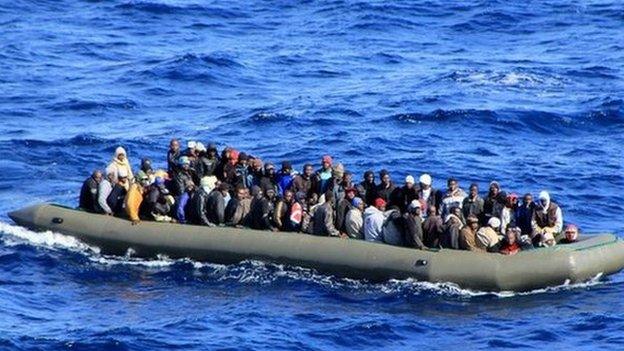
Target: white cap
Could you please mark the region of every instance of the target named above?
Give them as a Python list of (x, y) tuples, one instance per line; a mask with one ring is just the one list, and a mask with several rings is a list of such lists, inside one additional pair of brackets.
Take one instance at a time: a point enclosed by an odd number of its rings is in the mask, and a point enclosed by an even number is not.
[(501, 221), (497, 217), (493, 217), (489, 219), (488, 224), (491, 227), (495, 228), (499, 228), (501, 225)]
[(190, 149), (195, 149), (197, 147), (197, 143), (194, 141), (190, 141), (187, 143), (187, 147)]
[(425, 173), (426, 174), (422, 174), (419, 179), (419, 182), (425, 185), (431, 185), (432, 183), (432, 179), (430, 175)]
[(414, 177), (410, 175), (407, 175), (405, 179), (405, 183), (409, 183), (414, 184), (415, 182)]
[(200, 186), (206, 189), (206, 190), (210, 190), (214, 189), (216, 185), (217, 179), (215, 176), (206, 176), (200, 179)]
[(203, 143), (199, 142), (197, 142), (195, 146), (195, 149), (201, 152), (203, 152), (207, 151), (206, 148)]
[(542, 200), (550, 201), (550, 196), (548, 192), (546, 191), (541, 191), (539, 195), (539, 199)]
[(412, 209), (421, 208), (421, 204), (419, 200), (412, 200), (410, 204), (409, 203), (409, 208)]

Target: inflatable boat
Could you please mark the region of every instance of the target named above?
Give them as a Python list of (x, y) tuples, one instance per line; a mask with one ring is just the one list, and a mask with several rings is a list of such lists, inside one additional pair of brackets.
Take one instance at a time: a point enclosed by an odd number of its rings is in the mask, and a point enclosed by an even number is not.
[(99, 247), (104, 254), (123, 255), (131, 248), (137, 257), (152, 257), (162, 253), (171, 258), (189, 258), (200, 261), (229, 264), (251, 259), (306, 267), (338, 276), (375, 281), (412, 278), (421, 281), (454, 283), (463, 288), (485, 291), (526, 291), (569, 283), (588, 281), (600, 274), (607, 275), (620, 271), (624, 266), (624, 242), (611, 234), (585, 236), (576, 243), (525, 251), (512, 256), (443, 249), (437, 250), (419, 250), (362, 241), (284, 232), (272, 232), (224, 227), (209, 227), (144, 221), (136, 226), (126, 219), (96, 214), (52, 204), (39, 204), (11, 212), (8, 216), (19, 225), (38, 231), (52, 231), (76, 237), (85, 243)]

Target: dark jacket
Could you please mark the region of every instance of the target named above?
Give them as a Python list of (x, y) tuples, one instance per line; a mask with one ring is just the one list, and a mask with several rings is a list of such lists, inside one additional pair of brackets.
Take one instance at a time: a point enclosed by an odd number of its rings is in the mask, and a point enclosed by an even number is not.
[(245, 188), (250, 189), (253, 184), (253, 177), (250, 172), (248, 166), (244, 166), (244, 165), (239, 164), (235, 167), (236, 177), (235, 186), (241, 186)]
[(367, 183), (366, 181), (362, 181), (362, 182), (358, 184), (357, 189), (359, 196), (364, 200), (366, 204), (370, 206), (373, 205), (374, 201), (377, 197), (377, 185), (374, 183)]
[(148, 192), (147, 199), (143, 201), (145, 202), (147, 207), (146, 210), (151, 214), (164, 215), (168, 215), (170, 211), (170, 207), (166, 201), (165, 196), (169, 193), (167, 189), (163, 186), (151, 185)]
[(260, 188), (265, 195), (268, 189), (273, 189), (278, 195), (278, 188), (276, 183), (273, 178), (267, 175), (264, 176), (260, 178)]
[(425, 248), (423, 241), (423, 226), (422, 228), (423, 221), (420, 216), (414, 216), (408, 213), (403, 214), (404, 222), (404, 242), (406, 247), (421, 249)]
[(310, 177), (306, 178), (305, 176), (300, 174), (301, 175), (296, 175), (293, 180), (292, 188), (294, 193), (301, 192), (305, 192), (307, 198), (312, 192), (313, 186), (313, 182), (312, 177)]
[(171, 195), (177, 198), (185, 192), (186, 188), (186, 181), (190, 181), (194, 183), (193, 176), (191, 172), (187, 172), (180, 168), (180, 169), (174, 171), (174, 175), (172, 180), (170, 183), (170, 189)]
[[(426, 202), (427, 208), (431, 207), (432, 205), (436, 207), (438, 214), (441, 210), (441, 201), (444, 194), (439, 190), (436, 190), (436, 189), (432, 187), (430, 191), (430, 195)], [(424, 200), (424, 195), (422, 187), (421, 189), (419, 189), (417, 193), (418, 195), (418, 199)], [(424, 212), (427, 209), (423, 209)]]
[(115, 184), (113, 187), (111, 192), (107, 198), (107, 203), (115, 215), (121, 215), (125, 213), (123, 205), (124, 205), (124, 200), (127, 192), (125, 188), (119, 184)]
[(413, 200), (418, 199), (418, 193), (417, 188), (413, 187), (410, 189), (406, 187), (408, 186), (404, 186), (395, 190), (395, 194), (391, 198), (391, 205), (398, 206), (400, 210), (403, 214), (406, 211), (407, 207)]
[(486, 225), (490, 218), (495, 217), (500, 219), (501, 214), (506, 202), (506, 192), (501, 191), (495, 196), (487, 196), (484, 200), (483, 213), (481, 225)]
[(181, 153), (179, 150), (176, 152), (171, 151), (173, 150), (168, 150), (167, 157), (168, 172), (170, 176), (173, 176), (174, 172), (178, 169), (178, 164), (180, 156), (181, 158)]
[(385, 187), (383, 183), (377, 185), (376, 190), (376, 197), (378, 198), (382, 198), (387, 204), (391, 204), (391, 199), (396, 187), (391, 181), (389, 185), (390, 186), (386, 187)]
[(225, 199), (221, 191), (217, 190), (213, 190), (208, 196), (206, 203), (207, 216), (210, 222), (217, 225), (225, 223)]
[(193, 195), (191, 198), (189, 206), (188, 221), (193, 224), (202, 225), (215, 226), (209, 219), (208, 214), (208, 199), (209, 195), (206, 190), (200, 187)]
[(80, 194), (79, 201), (79, 207), (83, 209), (88, 212), (96, 212), (97, 197), (98, 191), (98, 184), (94, 178), (91, 176), (83, 182)]
[(213, 158), (210, 158), (206, 155), (204, 155), (199, 158), (197, 163), (196, 170), (197, 174), (200, 179), (206, 176), (213, 176), (216, 168), (219, 161), (217, 157)]
[(347, 198), (343, 198), (343, 199), (339, 201), (337, 207), (336, 206), (335, 227), (341, 232), (346, 233), (346, 220), (345, 222), (347, 212), (353, 208), (353, 206)]
[(525, 204), (519, 205), (516, 211), (515, 218), (516, 216), (516, 224), (521, 230), (523, 235), (527, 235), (532, 236), (533, 230), (532, 225), (532, 221), (536, 206), (534, 202), (527, 205)]
[(252, 202), (250, 213), (250, 226), (252, 229), (265, 230), (272, 230), (275, 228), (272, 223), (272, 219), (274, 210), (274, 206), (272, 202), (267, 198), (263, 196), (262, 198), (255, 198)]
[(460, 236), (460, 232), (462, 225), (461, 223), (448, 223), (444, 225), (444, 230), (441, 242), (441, 246), (444, 248), (455, 249), (460, 249), (460, 242), (459, 240)]
[(467, 219), (469, 215), (473, 215), (477, 217), (482, 222), (482, 218), (484, 209), (484, 200), (479, 195), (473, 200), (469, 196), (464, 199), (462, 206), (462, 210), (463, 216)]

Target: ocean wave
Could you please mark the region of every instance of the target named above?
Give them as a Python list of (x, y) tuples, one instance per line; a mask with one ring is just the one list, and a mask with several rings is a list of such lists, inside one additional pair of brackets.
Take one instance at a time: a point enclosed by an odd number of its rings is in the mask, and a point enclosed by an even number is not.
[(462, 84), (467, 84), (477, 86), (493, 86), (518, 88), (535, 87), (561, 87), (569, 81), (559, 76), (540, 73), (533, 73), (520, 70), (516, 71), (503, 71), (483, 70), (465, 69), (463, 70), (456, 70), (442, 78), (447, 79)]
[(136, 0), (124, 2), (115, 6), (118, 9), (126, 11), (136, 11), (154, 15), (189, 15), (207, 18), (229, 19), (240, 18), (246, 18), (250, 16), (242, 11), (237, 11), (231, 7), (226, 8), (220, 7), (210, 7), (206, 6), (202, 3), (193, 3), (187, 2), (183, 5), (178, 2), (164, 1), (147, 1)]
[(281, 283), (288, 284), (296, 282), (305, 282), (335, 290), (346, 290), (366, 294), (380, 294), (384, 296), (405, 297), (419, 295), (429, 295), (470, 298), (487, 296), (501, 298), (551, 293), (591, 287), (605, 283), (600, 274), (586, 282), (572, 284), (568, 281), (562, 285), (525, 292), (517, 292), (507, 291), (499, 292), (481, 291), (461, 288), (457, 284), (451, 283), (418, 281), (414, 279), (391, 280), (381, 283), (372, 283), (365, 280), (358, 280), (338, 277), (320, 273), (314, 269), (252, 260), (247, 260), (237, 264), (227, 265), (195, 261), (187, 258), (172, 259), (162, 254), (152, 259), (133, 257), (134, 253), (131, 249), (123, 256), (102, 255), (98, 247), (88, 245), (73, 237), (50, 231), (34, 232), (22, 227), (0, 222), (0, 240), (4, 246), (13, 247), (27, 244), (51, 250), (65, 250), (86, 256), (90, 262), (104, 266), (132, 266), (159, 270), (175, 267), (197, 270), (211, 279), (218, 281), (231, 281), (243, 284), (256, 284), (265, 285)]
[(128, 110), (134, 110), (139, 108), (140, 104), (133, 100), (126, 98), (115, 100), (103, 100), (99, 101), (71, 98), (51, 104), (45, 107), (53, 111), (57, 111), (61, 112), (68, 111), (77, 111), (81, 112), (90, 111), (119, 110), (117, 109)]

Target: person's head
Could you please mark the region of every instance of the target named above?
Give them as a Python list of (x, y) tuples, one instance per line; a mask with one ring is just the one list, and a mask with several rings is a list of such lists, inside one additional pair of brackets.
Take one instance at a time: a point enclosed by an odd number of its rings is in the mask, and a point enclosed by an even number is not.
[(513, 208), (517, 205), (518, 199), (518, 195), (514, 193), (512, 193), (506, 197), (506, 206), (509, 208)]
[(281, 168), (281, 172), (282, 172), (286, 174), (290, 174), (292, 171), (293, 167), (291, 162), (287, 160), (286, 160), (282, 162)]
[(176, 139), (171, 139), (170, 144), (169, 142), (169, 147), (171, 151), (175, 152), (179, 151), (180, 147), (180, 144), (178, 140)]
[(390, 184), (391, 179), (390, 175), (388, 171), (384, 169), (382, 169), (379, 174), (380, 179), (382, 183), (382, 184), (386, 185)]
[(565, 227), (564, 231), (565, 237), (569, 242), (575, 242), (578, 240), (579, 234), (579, 229), (576, 225), (572, 224), (570, 224)]
[(126, 169), (120, 169), (118, 172), (117, 176), (117, 180), (119, 184), (125, 185), (127, 183), (128, 179), (128, 175), (127, 171), (124, 170)]
[(218, 189), (224, 197), (229, 195), (229, 193), (230, 187), (228, 183), (223, 182), (218, 185)]
[(415, 181), (413, 176), (409, 175), (405, 177), (405, 185), (407, 189), (412, 189), (414, 187)]
[(450, 210), (450, 213), (455, 215), (459, 218), (463, 217), (462, 216), (462, 210), (461, 208), (457, 206), (452, 206)]
[(92, 177), (94, 181), (98, 184), (101, 182), (103, 175), (102, 177), (102, 172), (99, 170), (94, 170), (92, 173), (91, 177)]
[(251, 196), (254, 198), (261, 198), (263, 195), (262, 190), (259, 186), (255, 185), (254, 184), (251, 188)]
[(196, 141), (188, 141), (187, 145), (187, 149), (189, 153), (194, 155), (196, 151), (197, 143)]
[(515, 229), (513, 225), (509, 224), (506, 229), (505, 236), (505, 238), (508, 244), (513, 245), (516, 241), (517, 238), (516, 237), (517, 234)]
[(497, 217), (493, 217), (489, 219), (488, 224), (491, 228), (497, 231), (501, 230), (500, 229), (501, 223), (500, 219), (496, 218)]
[(265, 190), (265, 195), (269, 200), (273, 200), (275, 198), (276, 194), (275, 190), (273, 188), (269, 188)]
[(431, 188), (432, 183), (432, 179), (430, 175), (425, 173), (426, 174), (422, 174), (419, 178), (420, 187), (423, 189), (427, 190), (427, 189)]
[(336, 163), (332, 168), (332, 176), (336, 181), (340, 181), (343, 179), (345, 171), (343, 166), (342, 163)]
[(120, 146), (116, 148), (115, 153), (115, 158), (120, 161), (124, 162), (126, 160), (127, 156), (125, 149), (122, 147)]
[(385, 211), (386, 207), (386, 201), (381, 198), (376, 198), (374, 202), (374, 206), (379, 210), (381, 211)]
[(323, 169), (326, 170), (330, 169), (332, 165), (333, 161), (331, 156), (329, 155), (325, 155), (322, 157), (321, 164)]
[(255, 158), (252, 162), (252, 170), (253, 168), (254, 172), (259, 173), (262, 171), (264, 165), (263, 164), (262, 160), (258, 158)]
[(352, 178), (353, 176), (351, 172), (349, 171), (345, 171), (342, 178), (342, 183), (348, 186), (349, 185), (352, 183)]
[(431, 205), (427, 208), (427, 212), (428, 216), (435, 216), (437, 214), (437, 210), (436, 206), (432, 205)]
[(476, 183), (472, 183), (469, 188), (470, 197), (475, 198), (478, 196), (479, 189), (477, 184)]
[(155, 176), (154, 184), (152, 184), (156, 187), (164, 187), (165, 185), (165, 181), (163, 177), (157, 176), (156, 178)]
[(415, 216), (421, 216), (422, 206), (420, 202), (421, 201), (414, 199), (408, 206), (408, 207), (407, 211), (411, 214)]
[(350, 201), (351, 201), (355, 198), (356, 194), (356, 189), (351, 187), (349, 188), (347, 188), (345, 192), (345, 197)]
[(136, 180), (140, 186), (145, 187), (149, 185), (149, 177), (146, 173), (142, 172), (141, 172), (137, 174)]
[(291, 203), (293, 201), (294, 197), (294, 195), (292, 191), (290, 190), (286, 190), (284, 193), (284, 202), (289, 203)]
[(523, 203), (524, 205), (528, 205), (533, 203), (533, 197), (531, 193), (526, 193), (523, 197)]
[(550, 196), (548, 192), (546, 191), (542, 191), (541, 193), (540, 191), (539, 198), (540, 204), (545, 208), (549, 206), (550, 202)]
[(241, 152), (238, 156), (238, 164), (244, 167), (247, 167), (249, 158), (247, 154), (245, 152)]
[(218, 153), (216, 144), (212, 143), (209, 143), (207, 147), (207, 151), (206, 153), (209, 157), (210, 158), (215, 158)]
[(373, 171), (371, 170), (369, 170), (365, 172), (363, 177), (365, 182), (369, 184), (374, 184), (375, 180), (375, 175)]
[(459, 186), (457, 179), (453, 178), (449, 178), (447, 181), (447, 188), (449, 192), (453, 192), (457, 190)]
[(495, 196), (499, 194), (500, 192), (500, 184), (496, 181), (492, 181), (489, 185), (489, 195), (491, 196)]
[(205, 154), (207, 150), (204, 144), (200, 142), (197, 142), (196, 144), (195, 153), (193, 153), (197, 156)]
[(141, 170), (144, 172), (148, 174), (153, 173), (152, 162), (149, 158), (143, 158), (141, 161)]
[(275, 166), (271, 163), (267, 163), (265, 166), (265, 174), (268, 176), (273, 177), (275, 173)]
[(205, 191), (209, 193), (211, 191), (215, 188), (217, 181), (216, 177), (212, 176), (205, 176), (207, 177), (203, 177), (200, 181), (200, 185), (204, 190)]
[(235, 195), (237, 200), (242, 200), (242, 199), (246, 198), (247, 193), (247, 189), (246, 188), (242, 186), (237, 186), (239, 187), (236, 187)]
[(303, 173), (306, 178), (307, 178), (311, 177), (314, 172), (314, 169), (312, 164), (306, 163), (303, 168)]
[(181, 156), (183, 157), (180, 157), (179, 162), (180, 167), (184, 170), (187, 171), (190, 169), (190, 161), (189, 157), (185, 156)]
[(479, 221), (477, 217), (474, 215), (472, 214), (468, 216), (466, 220), (467, 220), (467, 225), (474, 231), (478, 230), (479, 226)]
[(333, 191), (329, 190), (327, 191), (326, 191), (324, 195), (325, 199), (325, 202), (330, 203), (328, 204), (333, 204), (334, 202), (334, 196)]
[(360, 209), (358, 210), (363, 211), (364, 207), (364, 202), (361, 198), (357, 197), (353, 198), (352, 202), (351, 202), (354, 207)]
[(294, 197), (295, 197), (295, 201), (301, 204), (304, 204), (306, 200), (306, 193), (302, 191), (300, 191), (296, 193)]
[(311, 206), (315, 205), (318, 203), (319, 199), (319, 197), (317, 193), (311, 193), (308, 198), (308, 204)]

